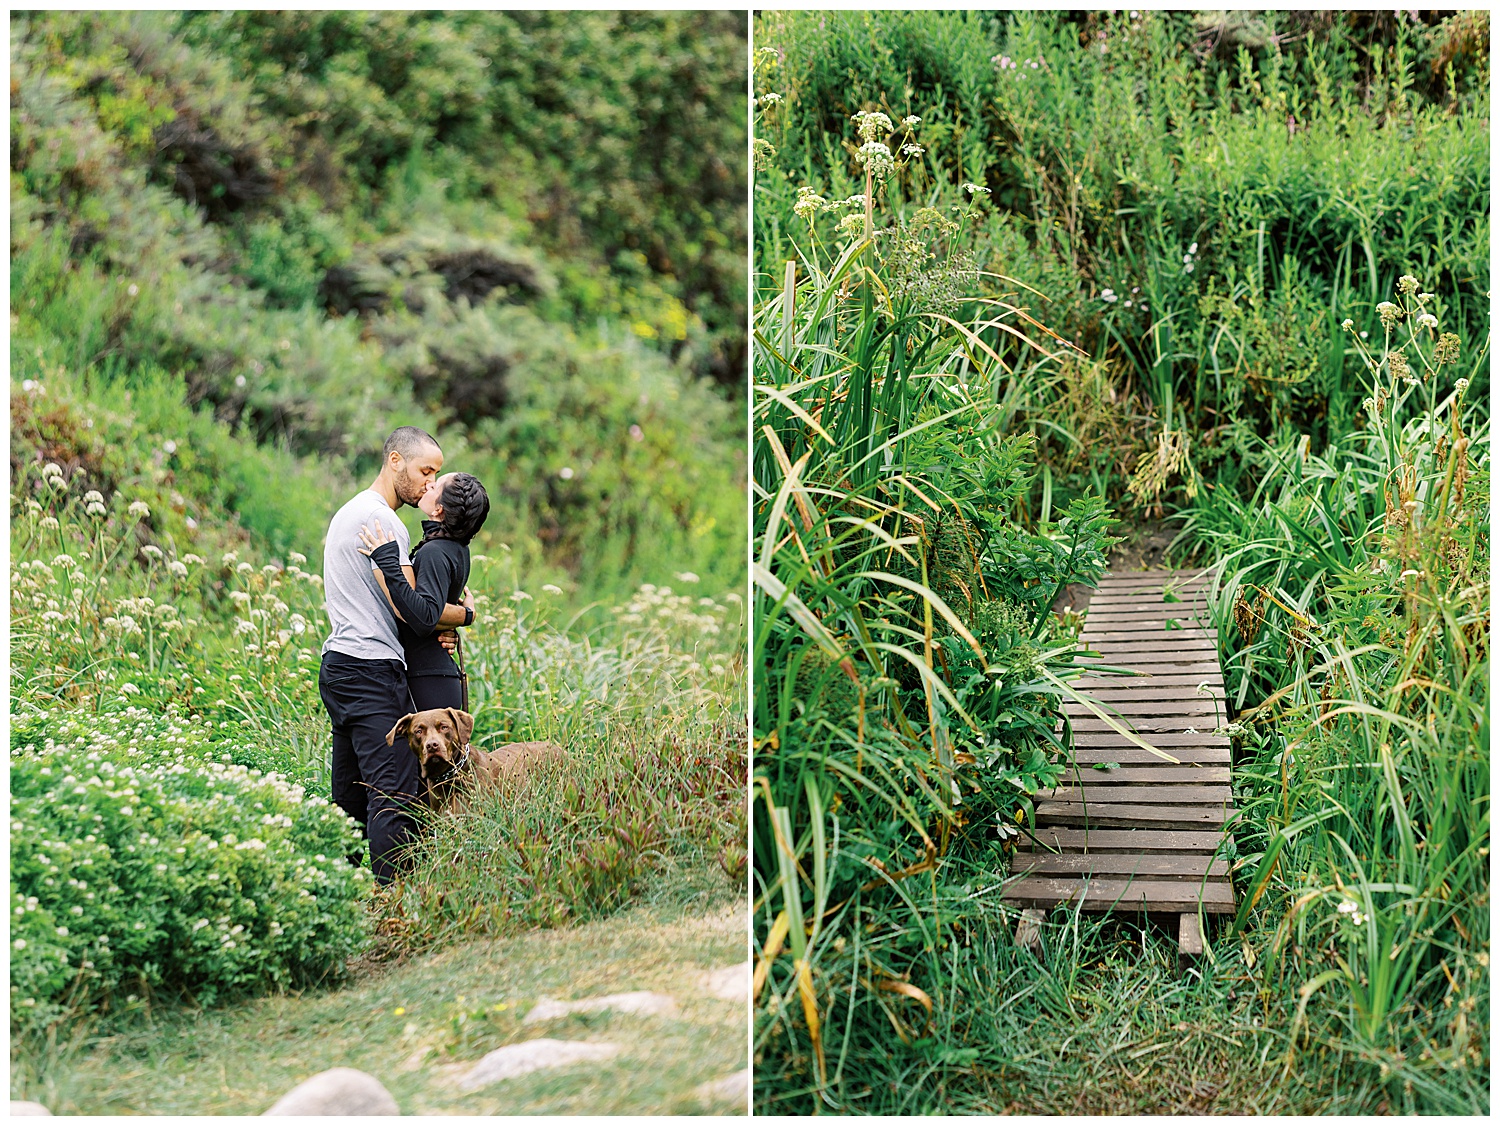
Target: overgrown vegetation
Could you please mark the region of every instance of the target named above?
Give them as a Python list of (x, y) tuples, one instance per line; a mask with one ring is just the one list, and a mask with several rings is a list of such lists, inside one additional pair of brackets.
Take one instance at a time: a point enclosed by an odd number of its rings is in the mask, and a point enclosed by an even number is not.
[[(756, 22), (756, 738), (757, 1108), (763, 1112), (1146, 1111), (1484, 1113), (1488, 1107), (1488, 16), (1124, 13), (767, 13)], [(1109, 504), (1127, 518), (1175, 517), (1177, 557), (1214, 567), (1214, 605), (1238, 739), (1235, 800), (1245, 813), (1228, 844), (1240, 916), (1210, 935), (1207, 963), (1172, 985), (1161, 938), (1133, 923), (1053, 916), (1040, 960), (1013, 942), (1017, 909), (1004, 898), (1005, 846), (1033, 793), (1068, 760), (1051, 733), (1073, 646), (1051, 608), (1062, 581), (1098, 576)], [(1114, 1063), (1191, 1045), (1182, 1080), (1156, 1083)]]
[[(106, 1039), (252, 995), (348, 981), (346, 971), (462, 939), (609, 916), (643, 898), (697, 908), (735, 896), (744, 882), (743, 615), (743, 289), (744, 17), (728, 13), (47, 13), (19, 14), (12, 23), (12, 774), (18, 786), (13, 825), (13, 1058), (18, 1097), (47, 1088), (58, 1049), (89, 1059)], [(344, 858), (363, 849), (348, 821), (325, 805), (329, 732), (316, 681), (322, 639), (321, 540), (333, 510), (374, 475), (384, 435), (410, 422), (436, 433), (451, 467), (480, 476), (494, 503), (470, 576), (480, 614), (465, 643), (479, 745), (545, 737), (567, 748), (567, 771), (543, 770), (462, 821), (434, 821), (405, 884), (380, 896)]]
[[(743, 24), (732, 14), (257, 13), (38, 13), (16, 16), (12, 28), (12, 373), (42, 395), (87, 401), (89, 415), (111, 411), (154, 433), (154, 446), (107, 451), (105, 435), (79, 435), (35, 401), (15, 411), (13, 466), (46, 454), (112, 491), (137, 474), (174, 484), (211, 455), (183, 439), (206, 438), (229, 480), (197, 493), (176, 485), (188, 516), (226, 502), (273, 548), (311, 553), (332, 496), (373, 471), (380, 439), (397, 423), (417, 422), (438, 433), (450, 458), (490, 483), (501, 538), (538, 565), (623, 591), (662, 572), (640, 547), (707, 576), (740, 553), (737, 408), (730, 405), (743, 374)], [(265, 475), (304, 491), (287, 503), (261, 484)], [(209, 412), (237, 439), (208, 435)]]
[[(466, 936), (507, 934), (611, 914), (647, 891), (717, 898), (744, 886), (746, 760), (741, 731), (742, 596), (706, 597), (648, 584), (627, 602), (568, 615), (560, 587), (521, 588), (512, 567), (479, 556), (472, 583), (480, 616), (466, 646), (478, 744), (552, 738), (569, 749), (567, 767), (539, 772), (463, 819), (434, 819), (410, 874), (391, 891), (372, 898), (368, 873), (346, 862), (364, 849), (357, 828), (326, 802), (328, 726), (317, 691), (318, 647), (327, 631), (319, 577), (296, 555), (285, 567), (232, 551), (212, 560), (139, 541), (153, 512), (145, 501), (105, 496), (51, 462), (17, 491), (41, 496), (17, 505), (12, 542), (12, 895), (14, 905), (11, 995), (15, 1049), (25, 1061), (92, 1026), (126, 1027), (142, 1013), (340, 978), (355, 951), (390, 957)], [(682, 573), (678, 586), (695, 591), (698, 576)]]

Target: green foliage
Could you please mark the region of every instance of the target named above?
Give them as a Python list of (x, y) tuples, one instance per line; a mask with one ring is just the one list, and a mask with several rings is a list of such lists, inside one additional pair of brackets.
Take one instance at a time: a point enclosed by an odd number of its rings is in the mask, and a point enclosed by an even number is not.
[(29, 713), (11, 727), (12, 1030), (34, 1033), (71, 1012), (101, 1004), (120, 1011), (154, 995), (169, 1002), (183, 995), (202, 1004), (274, 988), (300, 987), (336, 976), (364, 941), (368, 925), (362, 905), (371, 877), (344, 859), (362, 846), (357, 826), (327, 802), (277, 778), (209, 759), (216, 748), (203, 726), (175, 709), (162, 714), (130, 706), (93, 717), (62, 711)]
[[(335, 498), (375, 471), (377, 441), (399, 422), (437, 432), (451, 461), (468, 456), (490, 485), (503, 535), (528, 561), (606, 589), (626, 590), (672, 565), (730, 584), (741, 549), (737, 416), (722, 393), (743, 375), (743, 269), (736, 250), (744, 194), (729, 183), (744, 144), (737, 18), (715, 13), (573, 17), (497, 13), (35, 13), (16, 20), (12, 243), (12, 372), (76, 402), (85, 419), (102, 408), (131, 419), (127, 443), (105, 445), (116, 475), (173, 441), (182, 453), (153, 473), (191, 513), (228, 506), (270, 548), (314, 553)], [(22, 433), (23, 460), (89, 461), (53, 430)], [(550, 412), (558, 412), (560, 443), (534, 441)], [(584, 64), (591, 78), (556, 85), (554, 71)], [(296, 495), (280, 497), (268, 480), (296, 482)], [(172, 395), (228, 427), (169, 405)]]
[[(1485, 413), (1467, 402), (1468, 381), (1447, 392), (1437, 359), (1436, 332), (1417, 323), (1434, 301), (1411, 278), (1388, 305), (1384, 347), (1356, 346), (1372, 393), (1362, 406), (1368, 424), (1320, 456), (1286, 444), (1263, 451), (1270, 468), (1247, 505), (1222, 492), (1198, 504), (1185, 531), (1221, 558), (1215, 605), (1227, 683), (1251, 752), (1239, 775), (1245, 817), (1237, 844), (1250, 884), (1241, 920), (1260, 955), (1262, 986), (1273, 990), (1300, 981), (1348, 1004), (1322, 999), (1306, 1009), (1305, 1032), (1320, 1041), (1335, 1036), (1370, 1065), (1411, 1054), (1420, 1060), (1403, 1078), (1420, 1084), (1417, 1106), (1467, 1108), (1450, 1076), (1484, 1063), (1489, 930), (1482, 888), (1487, 887), (1488, 807), (1489, 432)], [(1304, 1021), (1299, 1008), (1287, 1057), (1296, 1054)]]
[[(1141, 455), (1165, 435), (1201, 435), (1160, 488), (1133, 490), (1144, 505), (1181, 497), (1200, 478), (1238, 488), (1243, 447), (1236, 428), (1336, 442), (1356, 424), (1360, 388), (1328, 330), (1347, 317), (1372, 335), (1379, 326), (1374, 306), (1403, 273), (1417, 273), (1446, 298), (1438, 314), (1469, 356), (1478, 353), (1487, 334), (1488, 179), (1487, 14), (1376, 17), (1373, 13), (1118, 13), (783, 12), (760, 17), (756, 41), (769, 45), (756, 88), (783, 98), (765, 106), (756, 131), (779, 155), (757, 184), (757, 258), (783, 261), (805, 226), (793, 213), (803, 187), (835, 199), (858, 191), (858, 166), (845, 123), (858, 110), (920, 116), (924, 151), (877, 193), (896, 216), (960, 201), (966, 180), (988, 188), (991, 208), (959, 241), (998, 287), (1085, 350), (1102, 370), (1112, 450), (1083, 454), (1100, 412), (1067, 393), (1067, 381), (1044, 377), (1013, 395), (1017, 422), (1035, 433), (1062, 497), (1103, 488), (1122, 493)], [(1038, 353), (1016, 337), (992, 332), (991, 344), (1007, 363), (1027, 367)], [(1488, 387), (1487, 363), (1473, 377), (1477, 393)]]
[[(938, 934), (975, 923), (990, 907), (965, 883), (989, 878), (1036, 793), (1060, 777), (1057, 697), (1069, 693), (1076, 645), (1051, 609), (1069, 582), (1093, 583), (1104, 570), (1110, 520), (1102, 499), (1076, 500), (1055, 524), (1027, 525), (1020, 506), (1033, 474), (1031, 435), (1008, 434), (998, 392), (1005, 381), (1027, 377), (1000, 364), (987, 338), (998, 330), (1035, 331), (1008, 302), (972, 298), (973, 265), (952, 249), (960, 227), (939, 215), (877, 228), (869, 194), (881, 153), (871, 150), (862, 199), (833, 202), (804, 193), (800, 203), (809, 238), (779, 291), (758, 305), (755, 320), (755, 729), (757, 800), (754, 815), (755, 926), (769, 970), (757, 1017), (758, 1053), (780, 1089), (841, 1105), (845, 1092), (821, 1014), (838, 1008), (862, 1037), (883, 1035), (891, 992), (946, 1005), (952, 996)], [(828, 237), (836, 249), (824, 254), (820, 216), (851, 207)]]
[[(1301, 1108), (1481, 1114), (1487, 1108), (1488, 600), (1488, 15), (1096, 13), (783, 12), (758, 17), (757, 410), (778, 422), (754, 464), (758, 513), (756, 724), (764, 782), (756, 825), (757, 938), (770, 970), (757, 1028), (759, 1108), (898, 1113), (1056, 1106), (1058, 1097), (1109, 1112), (1140, 1104), (1134, 1072), (1097, 1094), (1102, 1061), (1129, 1039), (1134, 1060), (1154, 1050), (1139, 1034), (1141, 1006), (1200, 1011), (1161, 1042), (1176, 1052), (1193, 1020), (1233, 1038), (1209, 1070), (1235, 1092), (1219, 1110), (1258, 1105), (1295, 1076)], [(1236, 770), (1237, 831), (1230, 852), (1241, 913), (1198, 976), (1148, 987), (1102, 952), (1134, 941), (1127, 923), (1051, 917), (1042, 962), (1015, 947), (1003, 891), (1004, 841), (1028, 793), (1056, 779), (1047, 735), (1063, 643), (1041, 621), (1069, 555), (1059, 509), (1096, 550), (1107, 496), (1187, 517), (1175, 550), (1210, 553), (1220, 563), (1214, 609), (1244, 756)], [(884, 141), (906, 157), (878, 179), (849, 124), (875, 111), (892, 122)], [(919, 292), (959, 311), (931, 324), (943, 347), (911, 345), (903, 296)], [(984, 302), (906, 282), (947, 262), (979, 268)], [(922, 586), (889, 592), (847, 580), (868, 565), (860, 550)], [(966, 220), (906, 254), (919, 214)], [(921, 525), (888, 523), (896, 481), (911, 486)], [(913, 656), (866, 676), (863, 652), (885, 639)], [(856, 712), (830, 686), (840, 675), (861, 690)], [(962, 508), (978, 479), (994, 517)], [(785, 261), (813, 275), (792, 294)], [(894, 124), (913, 116), (919, 153)], [(971, 818), (942, 835), (944, 808)]]

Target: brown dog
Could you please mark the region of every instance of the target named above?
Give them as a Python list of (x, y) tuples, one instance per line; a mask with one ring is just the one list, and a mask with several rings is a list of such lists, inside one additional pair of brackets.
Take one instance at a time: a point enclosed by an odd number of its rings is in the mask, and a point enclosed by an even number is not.
[(488, 789), (521, 778), (532, 767), (540, 762), (560, 759), (564, 753), (557, 744), (544, 741), (507, 744), (491, 752), (475, 748), (469, 742), (475, 721), (469, 712), (448, 708), (408, 714), (398, 721), (386, 738), (390, 746), (398, 736), (405, 736), (419, 761), (425, 803), (431, 808), (451, 812), (467, 810), (468, 792)]

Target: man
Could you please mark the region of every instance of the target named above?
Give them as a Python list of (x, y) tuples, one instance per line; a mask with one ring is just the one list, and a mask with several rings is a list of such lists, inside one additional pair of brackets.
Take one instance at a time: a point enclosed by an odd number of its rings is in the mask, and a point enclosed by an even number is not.
[[(360, 526), (389, 528), (399, 542), (402, 567), (410, 566), (410, 535), (395, 513), (402, 504), (415, 506), (440, 472), (444, 457), (435, 439), (420, 428), (405, 426), (395, 429), (385, 442), (382, 469), (372, 485), (345, 504), (333, 517), (325, 541), (324, 588), (331, 633), (323, 646), (319, 682), (320, 694), (333, 724), (332, 801), (362, 824), (369, 843), (371, 867), (380, 885), (394, 879), (400, 849), (417, 828), (410, 810), (420, 792), (419, 764), (403, 740), (388, 746), (385, 737), (410, 709), (403, 648), (397, 633), (396, 618), (369, 558), (361, 553)], [(473, 609), (450, 603), (438, 621), (439, 629), (470, 624)]]

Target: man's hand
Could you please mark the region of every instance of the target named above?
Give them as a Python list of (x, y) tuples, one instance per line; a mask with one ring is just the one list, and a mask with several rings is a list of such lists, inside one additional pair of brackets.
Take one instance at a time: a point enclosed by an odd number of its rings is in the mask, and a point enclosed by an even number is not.
[(458, 642), (458, 636), (455, 630), (450, 629), (439, 632), (437, 636), (440, 644), (444, 650), (451, 654), (457, 650)]
[(471, 612), (475, 610), (475, 602), (471, 591), (466, 587), (463, 595), (461, 604)]

